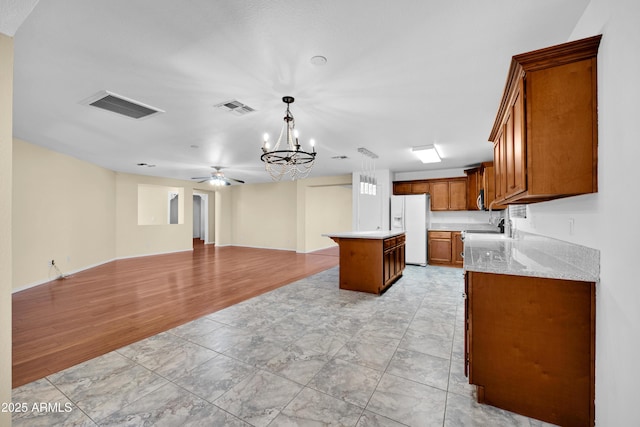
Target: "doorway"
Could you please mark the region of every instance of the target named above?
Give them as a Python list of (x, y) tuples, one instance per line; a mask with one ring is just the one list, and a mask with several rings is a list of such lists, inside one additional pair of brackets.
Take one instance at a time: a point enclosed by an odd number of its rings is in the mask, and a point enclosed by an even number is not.
[(193, 235), (194, 243), (208, 244), (211, 243), (209, 236), (210, 223), (209, 218), (209, 195), (206, 193), (193, 193)]

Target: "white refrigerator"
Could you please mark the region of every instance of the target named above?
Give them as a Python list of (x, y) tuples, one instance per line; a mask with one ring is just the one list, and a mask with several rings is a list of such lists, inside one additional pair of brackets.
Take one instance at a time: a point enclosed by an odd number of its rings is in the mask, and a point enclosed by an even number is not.
[(427, 233), (428, 211), (428, 196), (424, 194), (420, 195), (394, 196), (391, 197), (391, 222), (390, 229), (393, 231), (405, 231), (406, 236), (405, 251), (405, 259), (407, 264), (427, 265)]

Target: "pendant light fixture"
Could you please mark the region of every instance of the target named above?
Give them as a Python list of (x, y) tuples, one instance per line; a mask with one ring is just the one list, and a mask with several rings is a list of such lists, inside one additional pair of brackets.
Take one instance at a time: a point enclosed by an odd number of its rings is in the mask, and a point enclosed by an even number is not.
[(298, 140), (298, 132), (295, 128), (295, 120), (290, 110), (290, 104), (294, 102), (294, 98), (290, 96), (286, 96), (281, 99), (287, 106), (282, 128), (276, 144), (270, 150), (269, 135), (265, 133), (263, 141), (261, 159), (265, 164), (265, 169), (270, 175), (274, 181), (279, 181), (283, 176), (288, 175), (293, 180), (300, 178), (305, 178), (310, 172), (314, 164), (316, 155), (314, 139), (310, 139), (311, 152), (302, 150)]

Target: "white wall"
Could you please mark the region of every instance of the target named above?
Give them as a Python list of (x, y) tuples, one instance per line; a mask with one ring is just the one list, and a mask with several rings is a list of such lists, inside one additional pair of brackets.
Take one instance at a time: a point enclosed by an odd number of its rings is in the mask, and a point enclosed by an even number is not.
[[(640, 140), (636, 126), (640, 115), (640, 85), (637, 80), (640, 73), (640, 3), (636, 0), (592, 0), (569, 40), (603, 34), (598, 56), (598, 81), (599, 129), (598, 171), (599, 191), (595, 194), (530, 205), (527, 220), (515, 220), (518, 228), (592, 247), (600, 250), (600, 282), (597, 286), (596, 305), (596, 426), (609, 427), (638, 425), (640, 418), (640, 407), (637, 390), (640, 379), (640, 288), (638, 284), (637, 256), (640, 233), (638, 226), (639, 186), (635, 174), (640, 153)], [(569, 221), (573, 219), (573, 232), (570, 231)]]
[[(396, 181), (402, 181), (424, 179), (452, 178), (455, 177), (466, 177), (466, 175), (463, 168), (449, 168), (451, 169), (429, 170), (418, 171), (404, 172), (398, 172), (394, 173), (393, 180)], [(487, 144), (491, 144), (488, 141)]]
[(375, 176), (377, 183), (377, 191), (375, 196), (372, 195), (360, 194), (360, 176), (359, 172), (353, 172), (352, 177), (352, 196), (353, 194), (352, 206), (353, 216), (352, 227), (353, 231), (363, 231), (388, 230), (390, 226), (390, 197), (392, 194), (392, 173), (388, 170), (375, 170)]

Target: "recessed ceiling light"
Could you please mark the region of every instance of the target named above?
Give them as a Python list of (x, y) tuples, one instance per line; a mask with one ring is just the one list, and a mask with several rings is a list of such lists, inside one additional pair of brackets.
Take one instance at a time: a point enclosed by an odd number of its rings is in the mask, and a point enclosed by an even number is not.
[(425, 145), (427, 146), (413, 147), (412, 152), (424, 163), (434, 163), (442, 161), (436, 149), (435, 145)]
[(326, 64), (327, 62), (327, 58), (323, 56), (317, 55), (318, 56), (313, 56), (310, 61), (311, 63), (312, 64), (318, 66), (322, 66)]

